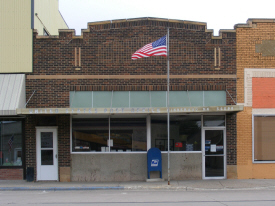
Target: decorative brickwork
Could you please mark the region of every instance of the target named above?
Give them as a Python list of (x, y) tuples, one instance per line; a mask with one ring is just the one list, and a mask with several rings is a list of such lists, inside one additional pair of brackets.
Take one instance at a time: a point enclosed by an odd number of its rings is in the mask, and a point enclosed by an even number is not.
[[(219, 38), (214, 38), (211, 33), (205, 30), (207, 24), (190, 22), (149, 19), (148, 18), (136, 20), (90, 23), (88, 29), (84, 31), (80, 37), (74, 36), (74, 31), (70, 30), (60, 31), (59, 36), (49, 37), (40, 37), (34, 31), (33, 66), (33, 73), (28, 74), (26, 78), (26, 93), (27, 99), (36, 91), (26, 107), (31, 108), (69, 108), (69, 91), (167, 91), (167, 82), (166, 78), (167, 72), (167, 59), (163, 57), (155, 57), (131, 60), (131, 54), (146, 44), (152, 42), (165, 35), (169, 26), (170, 30), (170, 91), (204, 91), (227, 90), (231, 97), (227, 94), (227, 104), (232, 105), (236, 99), (236, 36), (235, 31), (224, 31)], [(59, 167), (70, 167), (70, 137), (70, 131), (69, 116), (59, 115), (58, 120)], [(235, 113), (227, 116), (227, 128), (228, 164), (236, 165), (236, 136)], [(27, 134), (26, 138), (27, 156), (27, 166), (35, 167), (35, 119), (35, 115), (27, 117)], [(94, 78), (86, 78), (92, 74)]]
[[(30, 79), (27, 77), (26, 87), (27, 99), (36, 89), (36, 92), (29, 103), (28, 107), (69, 107), (69, 90), (132, 90), (136, 91), (161, 90), (166, 90), (166, 79), (150, 79), (150, 75), (167, 75), (167, 69), (166, 58), (162, 57), (145, 58), (136, 60), (131, 60), (131, 54), (144, 45), (153, 41), (166, 34), (167, 30), (166, 27), (170, 26), (170, 75), (220, 75), (219, 77), (202, 79), (201, 78), (185, 79), (175, 79), (171, 78), (170, 82), (171, 86), (171, 90), (223, 90), (227, 89), (230, 94), (236, 101), (235, 78), (228, 79), (223, 77), (223, 75), (236, 75), (235, 51), (236, 47), (235, 31), (230, 31), (222, 33), (222, 38), (218, 39), (212, 39), (212, 33), (205, 31), (205, 24), (201, 23), (193, 23), (181, 21), (176, 21), (170, 22), (166, 20), (153, 20), (141, 19), (127, 22), (122, 21), (113, 23), (107, 22), (93, 24), (89, 24), (89, 30), (83, 32), (82, 37), (75, 37), (72, 30), (61, 31), (59, 37), (45, 38), (38, 36), (34, 32), (34, 59), (33, 72), (29, 75), (98, 75), (98, 78), (91, 79), (87, 79), (83, 76), (83, 79), (68, 79), (64, 80), (44, 79)], [(147, 79), (104, 79), (101, 75), (148, 75)], [(220, 56), (221, 60), (221, 65), (217, 70), (215, 66), (215, 48), (219, 48), (221, 52)], [(227, 104), (234, 104), (230, 97)], [(81, 66), (74, 66), (79, 64), (81, 60)], [(81, 48), (81, 53), (77, 48)]]
[[(244, 105), (247, 106), (252, 106), (252, 80), (255, 78), (263, 78), (267, 79), (268, 78), (270, 82), (270, 79), (274, 79), (275, 77), (275, 69), (263, 69), (265, 68), (257, 69), (253, 69), (249, 68), (248, 70), (247, 67), (244, 71), (244, 81), (245, 89), (244, 91), (245, 99)], [(266, 90), (265, 86), (262, 86), (262, 90)], [(272, 91), (264, 91), (267, 93), (272, 93)], [(270, 88), (271, 84), (268, 87), (270, 90), (271, 86)]]
[(237, 98), (239, 103), (244, 103), (244, 68), (275, 68), (275, 56), (263, 56), (262, 53), (256, 53), (256, 44), (262, 44), (262, 40), (275, 40), (275, 25), (274, 20), (249, 20), (247, 25), (243, 26), (243, 25), (236, 25), (237, 49), (237, 79), (238, 77), (237, 84), (237, 94), (238, 94)]
[[(275, 178), (274, 164), (256, 164), (252, 162), (252, 115), (253, 111), (252, 107), (257, 101), (258, 109), (264, 105), (261, 103), (261, 97), (257, 96), (254, 89), (257, 88), (262, 88), (266, 92), (271, 94), (272, 90), (266, 91), (271, 87), (267, 86), (267, 81), (273, 81), (272, 78), (267, 78), (270, 79), (261, 81), (261, 85), (254, 81), (254, 78), (269, 77), (274, 77), (275, 61), (275, 56), (273, 52), (269, 50), (269, 46), (265, 46), (267, 42), (273, 42), (275, 39), (275, 23), (273, 19), (251, 19), (244, 25), (236, 25), (237, 43), (237, 95), (238, 103), (245, 103), (244, 111), (237, 114), (237, 154), (238, 178)], [(270, 104), (266, 107), (272, 106), (270, 101), (263, 103), (266, 104)], [(262, 92), (259, 90), (258, 94)], [(262, 104), (260, 107), (258, 103)]]

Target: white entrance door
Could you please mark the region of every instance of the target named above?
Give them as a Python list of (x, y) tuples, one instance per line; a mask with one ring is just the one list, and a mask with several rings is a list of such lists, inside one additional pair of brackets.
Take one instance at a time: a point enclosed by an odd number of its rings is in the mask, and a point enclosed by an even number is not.
[(57, 150), (57, 127), (36, 127), (36, 137), (37, 169), (37, 181), (46, 180), (53, 180), (57, 181), (58, 179), (58, 155)]

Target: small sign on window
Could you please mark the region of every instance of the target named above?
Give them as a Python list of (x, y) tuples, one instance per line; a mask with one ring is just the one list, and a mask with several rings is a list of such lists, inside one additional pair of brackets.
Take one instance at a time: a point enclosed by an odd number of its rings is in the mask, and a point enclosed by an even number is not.
[(211, 144), (210, 148), (210, 152), (216, 152), (217, 150), (216, 149), (216, 145), (215, 144)]
[(113, 147), (113, 139), (109, 139), (111, 140), (107, 140), (107, 146)]
[(183, 146), (182, 142), (176, 142), (175, 145), (175, 147), (183, 147)]
[(211, 144), (211, 140), (205, 140), (205, 144)]

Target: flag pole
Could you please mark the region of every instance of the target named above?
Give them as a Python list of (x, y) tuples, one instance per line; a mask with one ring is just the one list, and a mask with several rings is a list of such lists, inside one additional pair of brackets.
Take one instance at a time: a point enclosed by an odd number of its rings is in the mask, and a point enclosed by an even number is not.
[(170, 185), (170, 123), (169, 106), (169, 26), (167, 29), (167, 39), (166, 37), (167, 45), (167, 125), (168, 147), (168, 185)]

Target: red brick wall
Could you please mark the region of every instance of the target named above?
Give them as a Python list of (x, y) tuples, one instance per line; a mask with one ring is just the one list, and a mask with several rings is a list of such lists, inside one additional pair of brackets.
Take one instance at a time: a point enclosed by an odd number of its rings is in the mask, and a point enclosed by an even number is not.
[(227, 114), (226, 117), (226, 136), (227, 154), (227, 165), (236, 165), (237, 155), (237, 150), (236, 133), (237, 133), (236, 128), (236, 114)]
[(275, 78), (252, 78), (252, 88), (253, 102), (252, 107), (255, 108), (275, 108)]
[[(26, 78), (26, 91), (27, 99), (36, 91), (26, 107), (31, 108), (60, 108), (69, 107), (69, 91), (76, 91), (154, 91), (167, 90), (167, 79), (150, 78), (150, 75), (167, 75), (167, 59), (163, 57), (155, 57), (131, 60), (131, 55), (144, 45), (154, 41), (166, 34), (168, 25), (170, 29), (170, 75), (221, 75), (217, 78), (170, 78), (170, 90), (175, 91), (184, 90), (199, 91), (227, 90), (234, 99), (236, 99), (236, 78), (224, 78), (224, 75), (236, 75), (236, 32), (224, 32), (221, 39), (212, 39), (212, 32), (205, 32), (206, 25), (202, 24), (178, 22), (169, 22), (165, 20), (145, 20), (112, 23), (90, 24), (89, 31), (85, 31), (81, 37), (74, 37), (72, 31), (62, 31), (58, 37), (40, 38), (34, 32), (33, 65), (33, 73), (28, 74)], [(236, 164), (236, 152), (235, 135), (236, 131), (235, 114), (227, 117), (228, 130), (227, 134), (228, 144), (229, 164)], [(126, 75), (147, 75), (147, 78), (127, 79), (120, 78), (116, 79), (100, 78), (89, 79), (85, 78), (67, 79), (39, 78), (39, 75), (118, 75), (122, 77)], [(64, 153), (64, 159), (60, 158), (60, 165), (69, 166), (69, 120), (68, 116), (62, 116), (66, 119), (62, 127), (65, 131), (59, 147)], [(31, 115), (28, 120), (29, 137), (26, 141), (26, 146), (29, 150), (27, 165), (35, 165), (35, 160), (32, 155), (35, 150), (34, 143), (34, 132), (32, 128), (36, 125)], [(214, 63), (214, 48), (221, 48), (221, 66), (216, 70)], [(227, 94), (227, 104), (235, 104)], [(81, 48), (81, 67), (79, 63), (79, 48)], [(75, 66), (75, 56), (77, 56), (77, 66)]]
[[(70, 167), (70, 116), (68, 115), (57, 115), (57, 121), (56, 119), (57, 124), (54, 126), (58, 126), (58, 166), (61, 167)], [(43, 116), (35, 115), (29, 115), (26, 119), (26, 137), (25, 141), (26, 145), (26, 168), (31, 167), (36, 168), (36, 126), (49, 126), (47, 125), (38, 125), (38, 118), (43, 118)], [(34, 169), (34, 179), (36, 179), (36, 169)]]
[[(221, 75), (220, 78), (214, 78), (170, 79), (170, 90), (206, 90), (227, 90), (236, 100), (236, 78), (225, 79), (222, 75), (226, 74), (231, 75), (236, 75), (236, 36), (235, 32), (226, 32), (222, 33), (222, 39), (212, 39), (212, 32), (205, 32), (206, 25), (200, 24), (187, 24), (182, 21), (176, 22), (158, 21), (148, 20), (144, 20), (115, 23), (90, 24), (90, 32), (83, 32), (83, 36), (79, 38), (73, 38), (73, 32), (67, 31), (62, 31), (58, 38), (44, 38), (38, 37), (34, 32), (33, 65), (33, 73), (27, 75), (26, 90), (27, 100), (36, 89), (36, 92), (28, 103), (28, 108), (47, 107), (69, 107), (69, 91), (80, 90), (85, 91), (96, 91), (100, 90), (104, 91), (129, 90), (134, 91), (167, 90), (166, 79), (112, 79), (104, 78), (86, 79), (84, 76), (83, 79), (28, 79), (33, 75), (149, 75), (167, 75), (167, 59), (159, 56), (135, 60), (131, 60), (131, 54), (146, 44), (152, 42), (165, 35), (167, 31), (167, 26), (170, 26), (170, 75)], [(215, 69), (214, 60), (214, 49), (221, 49), (221, 64), (219, 70)], [(75, 66), (76, 60), (79, 65), (79, 48), (81, 48), (81, 66)], [(235, 104), (228, 95), (227, 100), (227, 104)], [(75, 70), (75, 68), (80, 68), (80, 70)]]
[(0, 180), (23, 180), (23, 169), (1, 169), (0, 172)]

